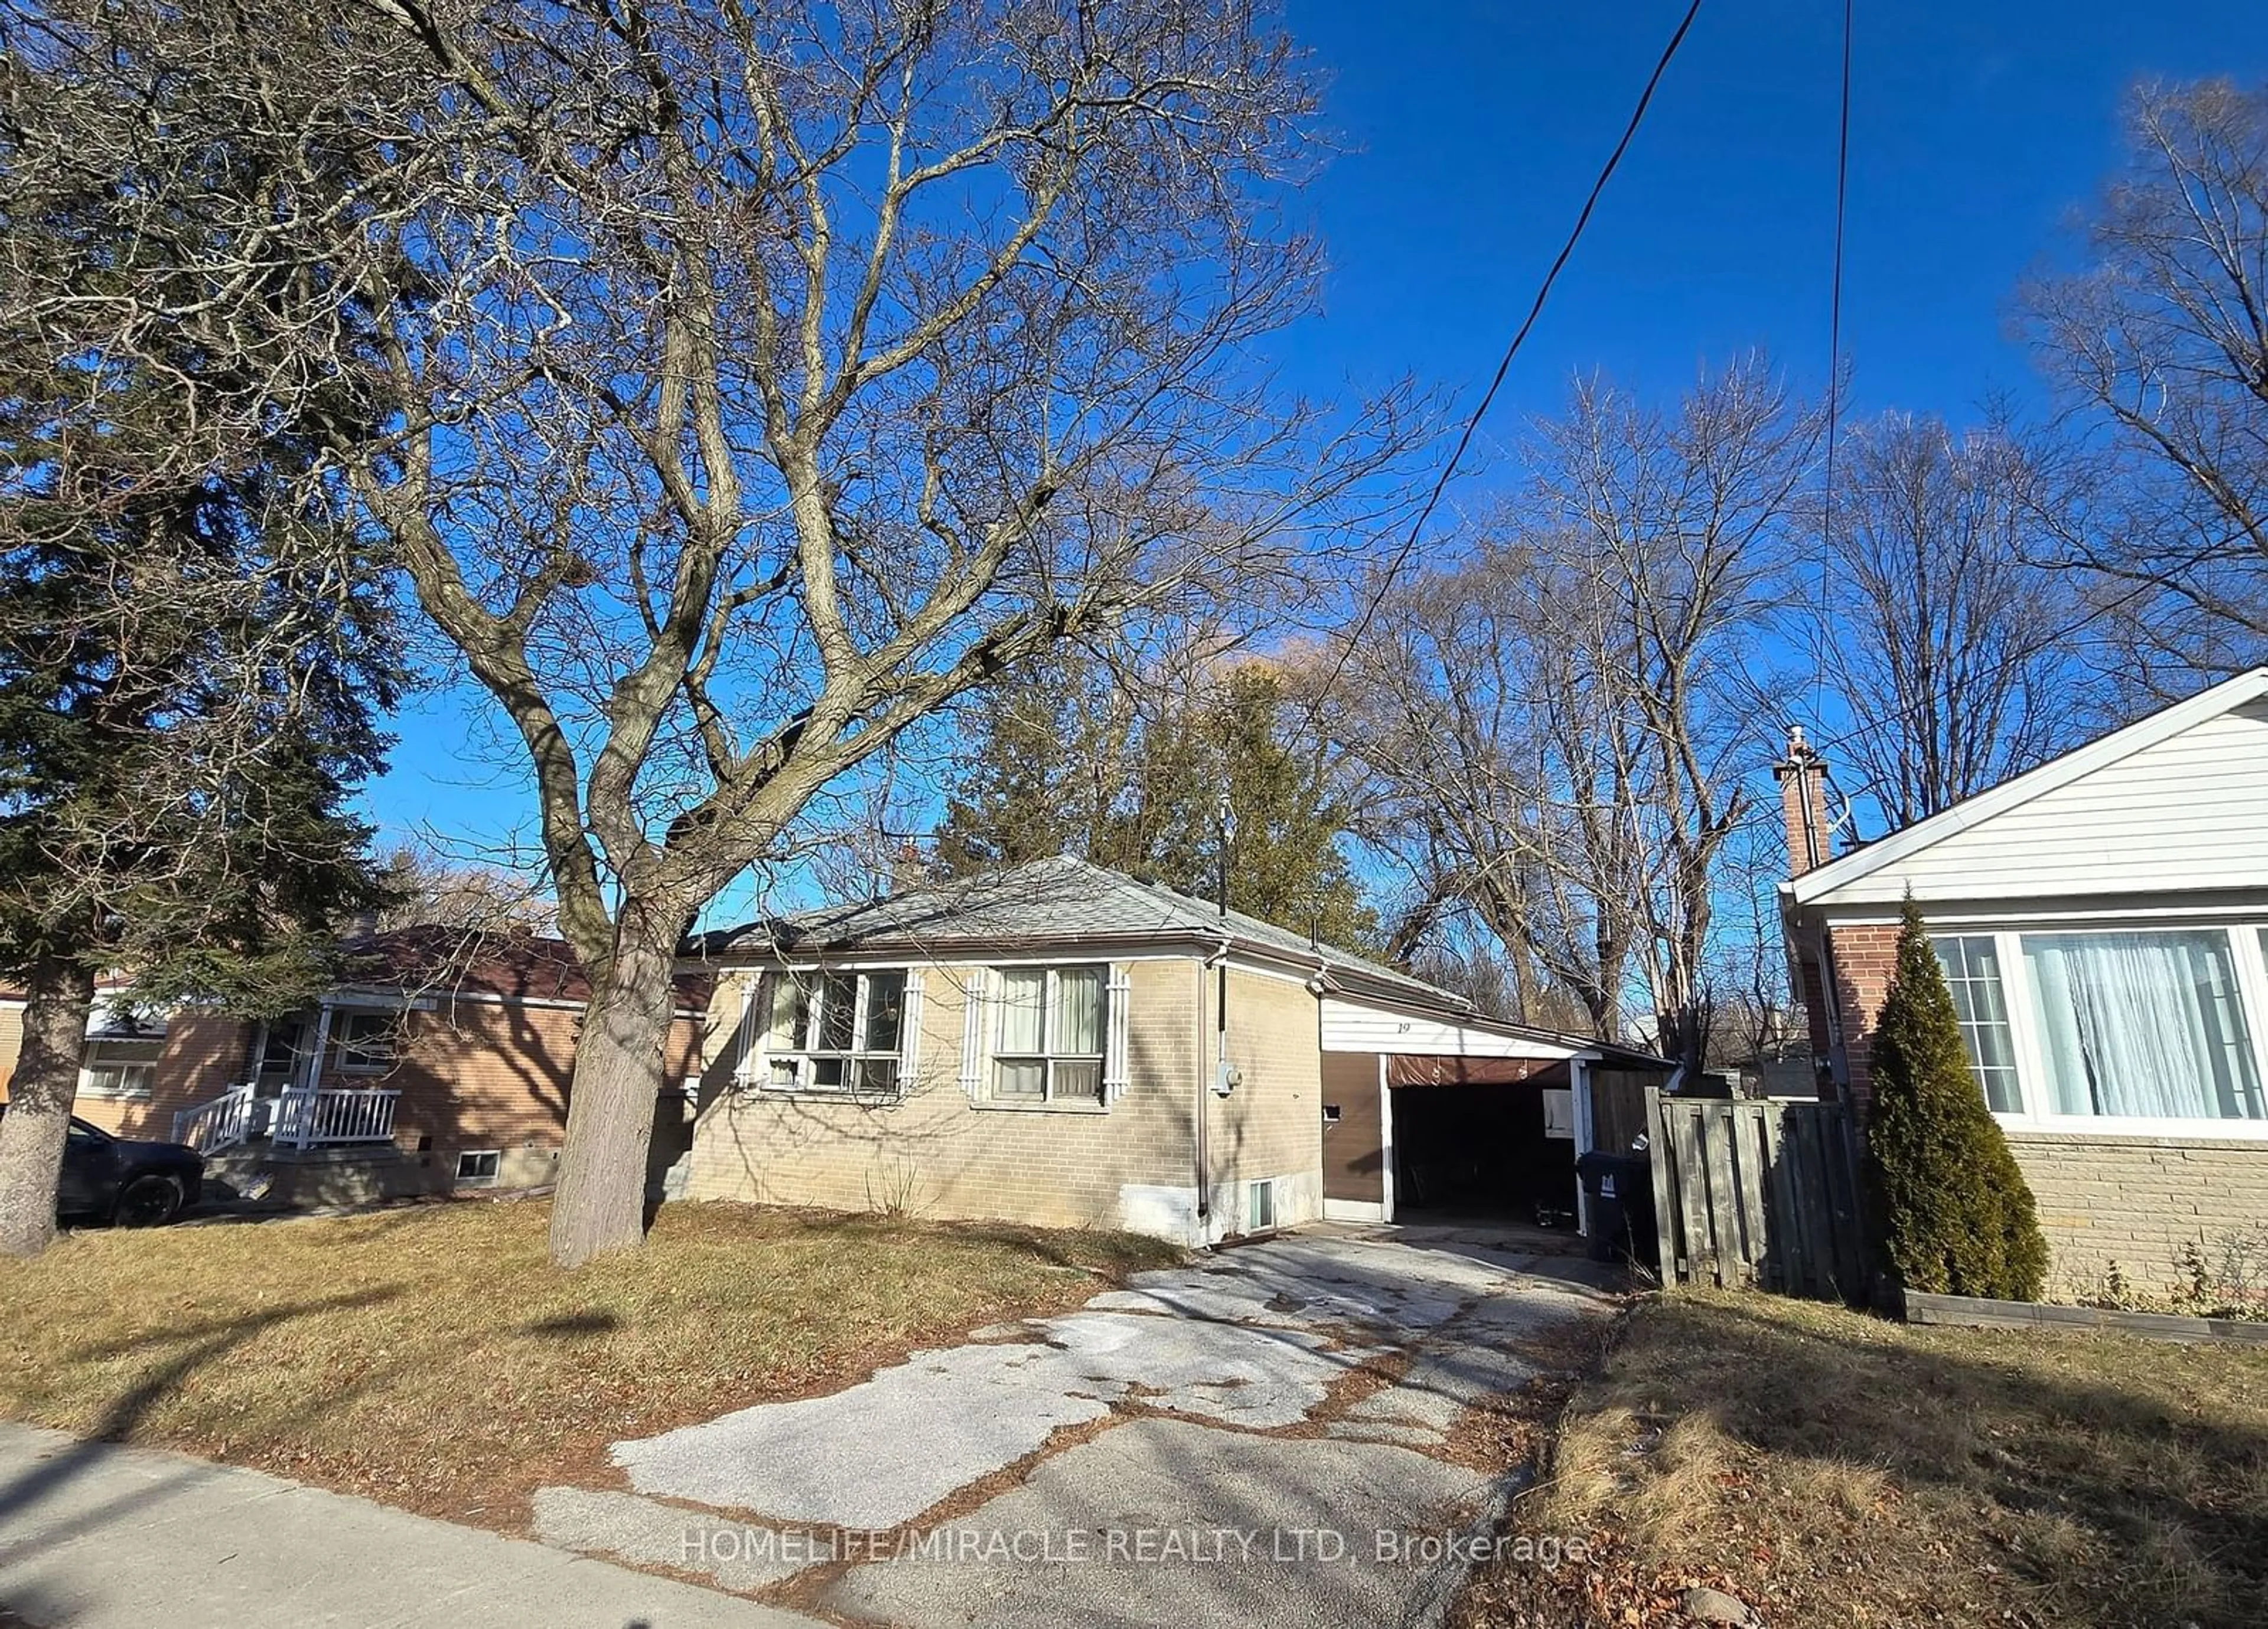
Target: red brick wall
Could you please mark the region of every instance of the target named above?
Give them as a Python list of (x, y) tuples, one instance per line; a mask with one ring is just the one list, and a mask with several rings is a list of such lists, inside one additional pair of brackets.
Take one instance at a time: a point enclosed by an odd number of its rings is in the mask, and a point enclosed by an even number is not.
[[(407, 1015), (397, 1064), (383, 1073), (342, 1073), (332, 1062), (321, 1083), (329, 1087), (379, 1087), (402, 1091), (396, 1118), (397, 1142), (410, 1150), (429, 1137), (434, 1153), (450, 1154), (465, 1148), (557, 1147), (563, 1131), (567, 1085), (581, 1014), (573, 1008), (444, 1001), (437, 1010)], [(203, 1103), (250, 1077), (254, 1025), (206, 1013), (183, 1009), (172, 1015), (150, 1095), (140, 1099), (79, 1095), (72, 1112), (93, 1125), (125, 1137), (170, 1139), (176, 1112)], [(697, 1072), (701, 1042), (699, 1021), (682, 1017), (674, 1023), (666, 1059), (667, 1087), (681, 1086)], [(21, 1013), (0, 1008), (0, 1101), (4, 1102)]]
[[(563, 1135), (569, 1081), (582, 1013), (568, 1007), (443, 999), (435, 1009), (406, 1015), (396, 1064), (383, 1074), (326, 1072), (326, 1087), (369, 1086), (399, 1090), (395, 1141), (412, 1151), (430, 1139), (430, 1151), (450, 1159), (464, 1149), (556, 1149)], [(680, 1086), (697, 1070), (701, 1035), (696, 1020), (680, 1019), (674, 1024), (666, 1064), (666, 1087)]]
[[(1899, 925), (1892, 924), (1833, 926), (1828, 932), (1834, 999), (1839, 1019), (1851, 1102), (1861, 1114), (1871, 1097), (1870, 1053), (1874, 1031), (1895, 969)], [(1825, 1039), (1823, 1025), (1815, 1018), (1814, 1041), (1823, 1049)]]
[(245, 1079), (253, 1028), (240, 1021), (187, 1009), (172, 1014), (167, 1023), (166, 1041), (156, 1066), (151, 1094), (148, 1098), (105, 1098), (79, 1094), (72, 1112), (90, 1124), (128, 1138), (170, 1140), (174, 1114), (208, 1101)]
[(0, 1102), (6, 1100), (8, 1083), (12, 1075), (21, 1044), (23, 1003), (11, 999), (0, 1002)]

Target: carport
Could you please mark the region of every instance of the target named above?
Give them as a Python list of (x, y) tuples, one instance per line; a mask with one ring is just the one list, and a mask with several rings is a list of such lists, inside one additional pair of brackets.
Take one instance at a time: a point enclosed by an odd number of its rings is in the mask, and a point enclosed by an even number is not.
[(1333, 1220), (1390, 1221), (1447, 1216), (1566, 1227), (1583, 1214), (1574, 1160), (1593, 1146), (1623, 1146), (1642, 1117), (1644, 1086), (1666, 1075), (1670, 1065), (1646, 1053), (1488, 1020), (1418, 1009), (1389, 1013), (1370, 999), (1356, 1005), (1324, 997), (1322, 1015), (1324, 1212)]
[(1394, 1189), (1398, 1220), (1415, 1220), (1418, 1213), (1571, 1228), (1578, 1222), (1572, 1060), (1391, 1055), (1386, 1059), (1388, 1110), (1393, 1126)]

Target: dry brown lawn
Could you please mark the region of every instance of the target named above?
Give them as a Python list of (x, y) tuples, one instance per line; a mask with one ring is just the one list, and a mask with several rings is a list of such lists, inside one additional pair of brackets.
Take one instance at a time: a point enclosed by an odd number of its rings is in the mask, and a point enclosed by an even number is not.
[(92, 1437), (170, 1446), (447, 1516), (510, 1529), (523, 1522), (531, 1489), (564, 1472), (604, 1478), (604, 1445), (754, 1403), (845, 1385), (921, 1345), (954, 1339), (978, 1324), (1075, 1305), (1128, 1272), (1175, 1260), (1168, 1245), (1118, 1234), (915, 1222), (705, 1204), (666, 1207), (644, 1249), (565, 1275), (545, 1262), (546, 1204), (470, 1202), (390, 1211), (361, 1218), (73, 1234), (33, 1264), (0, 1264), (0, 1414)]
[(2121, 1337), (2064, 1337), (1911, 1328), (1830, 1308), (1763, 1295), (1684, 1294), (1641, 1304), (1566, 1412), (1540, 1482), (1515, 1507), (1513, 1533), (1583, 1539), (1590, 1556), (1550, 1570), (1509, 1561), (1476, 1578), (1455, 1619), (1465, 1629), (1679, 1623), (1684, 1590), (1707, 1585), (1746, 1600), (1768, 1625), (2157, 1626), (2229, 1629), (2268, 1624), (2268, 1351), (2173, 1345)]

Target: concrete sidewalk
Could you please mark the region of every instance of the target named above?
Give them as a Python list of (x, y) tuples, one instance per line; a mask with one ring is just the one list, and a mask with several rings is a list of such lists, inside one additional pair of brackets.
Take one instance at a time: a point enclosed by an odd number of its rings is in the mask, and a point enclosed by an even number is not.
[(0, 1423), (0, 1625), (15, 1618), (40, 1629), (145, 1629), (153, 1622), (249, 1629), (373, 1629), (474, 1624), (512, 1629), (824, 1629), (807, 1618), (545, 1547), (395, 1511), (360, 1500), (166, 1452), (82, 1442), (59, 1433)]

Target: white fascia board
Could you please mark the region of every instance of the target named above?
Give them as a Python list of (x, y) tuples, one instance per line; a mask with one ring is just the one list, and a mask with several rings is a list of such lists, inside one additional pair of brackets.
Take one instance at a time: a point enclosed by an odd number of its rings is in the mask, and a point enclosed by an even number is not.
[(1562, 1061), (1577, 1056), (1587, 1049), (1575, 1043), (1555, 1043), (1531, 1036), (1515, 1036), (1381, 1003), (1329, 994), (1322, 999), (1322, 1047), (1328, 1051)]
[[(2228, 921), (2241, 924), (2268, 918), (2268, 888), (2254, 890), (2149, 891), (2129, 894), (2066, 894), (2033, 897), (1950, 898), (1926, 902), (1925, 920), (1932, 928), (1984, 925), (2007, 927), (2051, 926), (2078, 923), (2125, 922), (2172, 925)], [(1822, 928), (1896, 925), (1903, 920), (1902, 906), (1878, 901), (1859, 901), (1815, 906), (1804, 920)]]

